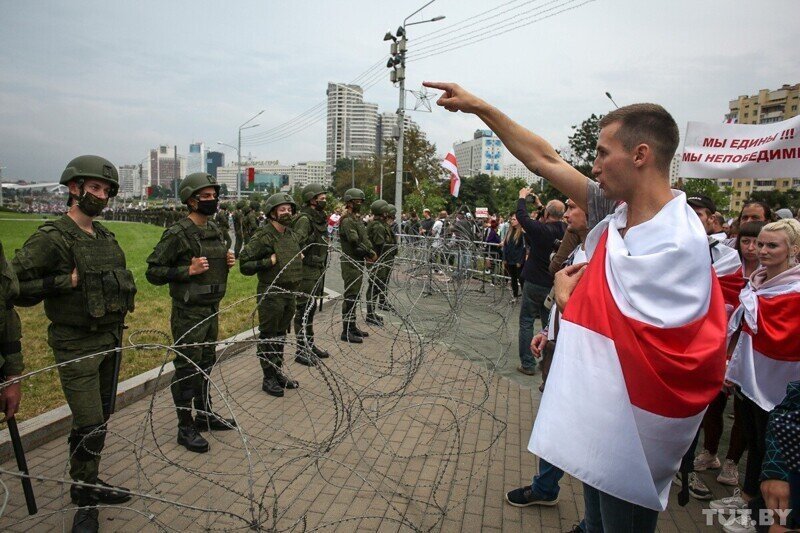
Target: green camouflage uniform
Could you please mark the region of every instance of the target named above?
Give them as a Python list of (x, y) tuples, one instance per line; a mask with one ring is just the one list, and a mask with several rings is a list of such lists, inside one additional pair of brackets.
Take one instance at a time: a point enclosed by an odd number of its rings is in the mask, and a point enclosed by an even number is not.
[(224, 239), (227, 249), (230, 249), (232, 245), (232, 240), (230, 234), (230, 225), (228, 217), (228, 213), (227, 209), (221, 209), (215, 214), (214, 220), (216, 224), (219, 228), (223, 235)]
[(250, 241), (258, 228), (258, 211), (251, 206), (249, 210), (245, 216), (243, 220), (243, 233), (244, 241), (245, 245)]
[(385, 306), (386, 294), (394, 256), (396, 255), (396, 243), (395, 236), (389, 224), (383, 220), (375, 218), (367, 226), (367, 234), (379, 259), (370, 266), (367, 295), (367, 304), (368, 314), (372, 314), (374, 309)]
[[(281, 234), (269, 220), (255, 232), (252, 238), (241, 251), (239, 265), (241, 273), (245, 275), (257, 275), (258, 314), (260, 338), (257, 351), (262, 367), (266, 373), (270, 363), (279, 369), (283, 361), (283, 345), (295, 312), (295, 297), (294, 292), (298, 290), (303, 277), (303, 268), (300, 256), (300, 240), (291, 228), (287, 228)], [(271, 257), (273, 253), (277, 256), (277, 263), (272, 266)]]
[(234, 248), (235, 257), (238, 258), (242, 247), (244, 243), (243, 232), (243, 223), (244, 215), (241, 207), (237, 207), (233, 213), (233, 222), (235, 239)]
[(339, 231), (342, 252), (341, 263), (341, 271), (344, 284), (344, 299), (342, 307), (342, 315), (344, 327), (347, 328), (349, 324), (355, 324), (356, 305), (360, 295), (363, 279), (363, 269), (365, 265), (365, 259), (373, 255), (373, 249), (364, 224), (360, 215), (348, 211), (340, 218)]
[(16, 276), (10, 265), (6, 260), (3, 251), (2, 243), (0, 243), (0, 373), (0, 377), (22, 375), (24, 367), (21, 351), (21, 325), (19, 317), (13, 306), (14, 301), (19, 293), (19, 284)]
[[(93, 484), (97, 482), (100, 455), (105, 443), (105, 423), (109, 418), (114, 373), (115, 351), (120, 345), (124, 320), (127, 313), (133, 310), (136, 288), (132, 273), (127, 269), (124, 253), (118, 244), (113, 233), (97, 222), (93, 222), (94, 235), (85, 234), (67, 214), (59, 219), (42, 225), (17, 252), (12, 264), (20, 283), (20, 302), (31, 305), (44, 299), (44, 311), (51, 323), (48, 329), (48, 343), (52, 349), (57, 363), (74, 362), (57, 367), (66, 400), (73, 414), (72, 430), (69, 438), (70, 450), (70, 476), (75, 480)], [(71, 273), (77, 266), (79, 285), (73, 289), (71, 285)], [(98, 352), (102, 355), (85, 358)]]
[(302, 279), (298, 288), (299, 294), (297, 298), (297, 311), (294, 318), (294, 329), (296, 334), (298, 346), (314, 346), (313, 322), (316, 309), (316, 299), (323, 294), (324, 284), (324, 277), (328, 255), (327, 228), (327, 218), (324, 212), (307, 205), (302, 207), (295, 221), (293, 228), (299, 239), (304, 257), (302, 262), (303, 268)]
[[(208, 392), (208, 380), (197, 368), (208, 374), (216, 361), (216, 343), (218, 339), (218, 317), (219, 303), (225, 295), (228, 273), (227, 258), (228, 246), (219, 227), (209, 219), (205, 227), (197, 225), (187, 216), (167, 229), (147, 260), (148, 266), (146, 273), (147, 280), (156, 285), (169, 284), (169, 292), (172, 299), (171, 330), (177, 351), (174, 361), (175, 371), (171, 386), (172, 395), (180, 420), (190, 417), (193, 398), (195, 410), (211, 412)], [(210, 268), (202, 274), (189, 276), (189, 267), (193, 257), (206, 257)], [(202, 344), (192, 346), (186, 344)]]

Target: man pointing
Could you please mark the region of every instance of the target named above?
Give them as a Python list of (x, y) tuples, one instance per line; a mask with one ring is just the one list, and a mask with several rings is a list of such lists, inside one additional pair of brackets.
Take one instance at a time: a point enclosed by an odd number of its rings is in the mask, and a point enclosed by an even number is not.
[[(704, 411), (721, 387), (724, 368), (725, 313), (721, 292), (712, 272), (705, 231), (681, 192), (669, 189), (668, 168), (679, 141), (678, 127), (667, 111), (655, 104), (637, 104), (617, 109), (603, 117), (592, 172), (597, 182), (588, 179), (564, 161), (548, 142), (510, 119), (502, 112), (453, 83), (424, 83), (429, 87), (445, 91), (437, 103), (449, 110), (476, 114), (497, 134), (511, 153), (587, 212), (589, 227), (594, 226), (586, 241), (588, 264), (563, 269), (556, 277), (556, 300), (563, 312), (558, 343), (547, 386), (529, 444), (529, 450), (584, 482), (587, 531), (655, 531), (658, 512), (666, 508), (670, 483), (699, 426)], [(612, 203), (620, 203), (611, 215), (604, 217)]]

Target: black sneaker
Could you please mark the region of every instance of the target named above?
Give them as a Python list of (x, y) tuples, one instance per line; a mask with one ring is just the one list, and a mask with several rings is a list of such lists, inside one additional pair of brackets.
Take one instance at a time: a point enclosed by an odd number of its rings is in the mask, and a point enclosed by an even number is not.
[(530, 485), (507, 492), (504, 499), (511, 505), (517, 507), (524, 507), (536, 505), (545, 506), (555, 506), (558, 502), (558, 497), (551, 500), (548, 500), (535, 496)]

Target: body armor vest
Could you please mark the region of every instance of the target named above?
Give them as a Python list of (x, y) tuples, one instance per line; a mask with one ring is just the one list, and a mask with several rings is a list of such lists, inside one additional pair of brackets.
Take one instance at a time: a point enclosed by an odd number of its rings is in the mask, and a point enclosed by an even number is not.
[(281, 235), (272, 225), (268, 223), (266, 227), (270, 243), (277, 258), (277, 264), (267, 271), (262, 271), (258, 273), (259, 286), (266, 287), (274, 281), (276, 286), (289, 290), (295, 290), (303, 277), (303, 267), (300, 255), (300, 246), (289, 228)]
[(192, 257), (206, 257), (209, 264), (209, 269), (201, 274), (190, 276), (190, 281), (184, 282), (173, 281), (169, 283), (170, 295), (173, 299), (188, 305), (213, 305), (222, 300), (225, 294), (228, 274), (227, 257), (228, 248), (219, 229), (210, 219), (205, 227), (197, 226), (189, 217), (177, 222), (190, 246)]
[(310, 269), (319, 270), (323, 270), (327, 264), (328, 244), (326, 239), (327, 231), (327, 220), (324, 214), (312, 208), (307, 207), (303, 207), (299, 216), (308, 218), (311, 228), (311, 234), (308, 238), (307, 246), (303, 251), (304, 256), (303, 261), (303, 265)]
[[(358, 215), (347, 213), (342, 216), (340, 220), (340, 236), (342, 233), (342, 224), (346, 225), (353, 224), (358, 234), (359, 243), (370, 243), (365, 225)], [(359, 260), (362, 259), (356, 254), (357, 243), (352, 243), (344, 238), (340, 238), (340, 244), (342, 253), (352, 258)]]
[(79, 285), (75, 290), (45, 298), (44, 305), (46, 316), (55, 324), (94, 328), (105, 326), (116, 326), (122, 324), (127, 313), (134, 310), (134, 300), (136, 289), (133, 274), (126, 267), (126, 260), (123, 252), (111, 233), (98, 225), (94, 226), (96, 239), (84, 239), (81, 230), (63, 217), (51, 223), (62, 235), (67, 243), (78, 273)]
[(386, 234), (386, 243), (384, 247), (385, 260), (392, 260), (397, 255), (398, 251), (397, 241), (396, 236), (391, 226), (387, 223), (383, 221), (384, 230)]

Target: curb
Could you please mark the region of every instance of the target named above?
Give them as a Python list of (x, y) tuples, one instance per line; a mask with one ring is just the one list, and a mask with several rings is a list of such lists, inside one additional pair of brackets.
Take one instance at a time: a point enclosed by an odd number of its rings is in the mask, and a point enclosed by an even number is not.
[[(55, 439), (68, 434), (71, 429), (72, 415), (68, 405), (63, 405), (33, 418), (19, 423), (19, 430), (24, 450), (29, 451)], [(174, 372), (174, 367), (171, 362), (152, 369), (121, 382), (118, 388), (116, 406), (118, 410), (169, 386)], [(239, 353), (247, 347), (243, 344), (258, 336), (258, 328), (252, 328), (220, 341), (216, 349), (219, 362)], [(8, 429), (0, 430), (0, 464), (13, 459), (14, 455)], [(340, 294), (325, 287), (324, 303), (339, 298)]]

